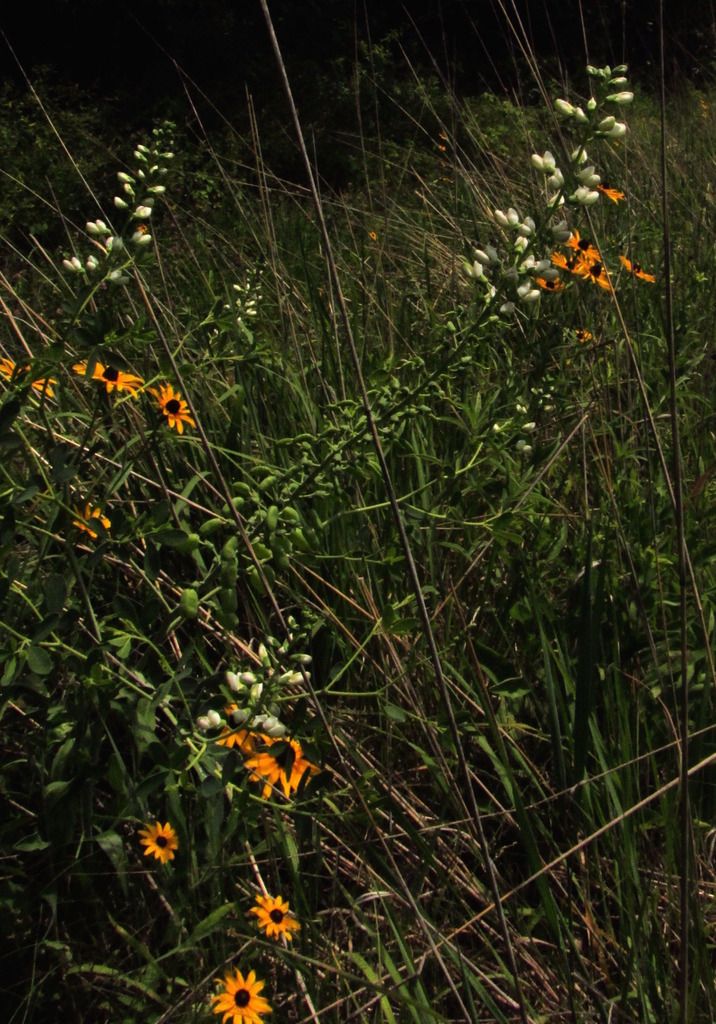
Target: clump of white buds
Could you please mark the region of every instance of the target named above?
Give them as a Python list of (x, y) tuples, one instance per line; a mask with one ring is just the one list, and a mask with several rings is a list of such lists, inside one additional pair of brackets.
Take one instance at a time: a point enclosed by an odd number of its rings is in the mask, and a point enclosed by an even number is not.
[(556, 163), (555, 158), (550, 151), (546, 151), (541, 155), (534, 153), (531, 157), (531, 162), (536, 169), (547, 175), (553, 174), (556, 169)]

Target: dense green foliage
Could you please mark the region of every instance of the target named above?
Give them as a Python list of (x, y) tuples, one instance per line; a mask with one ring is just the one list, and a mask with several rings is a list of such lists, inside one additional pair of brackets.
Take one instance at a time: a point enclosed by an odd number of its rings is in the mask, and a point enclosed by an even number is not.
[[(214, 980), (231, 967), (257, 971), (277, 1021), (518, 1021), (517, 985), (486, 869), (485, 833), (529, 1021), (676, 1020), (680, 861), (677, 822), (682, 643), (666, 341), (657, 112), (637, 96), (624, 140), (489, 95), (455, 106), (430, 83), (392, 98), (407, 115), (402, 134), (383, 135), (374, 102), (370, 131), (351, 139), (350, 190), (324, 195), (324, 209), (369, 397), (435, 634), (447, 688), (440, 689), (348, 350), (320, 232), (304, 188), (273, 176), (254, 141), (223, 135), (198, 146), (187, 131), (164, 125), (120, 165), (119, 204), (107, 201), (108, 165), (93, 122), (69, 121), (60, 134), (87, 129), (70, 147), (93, 192), (88, 192), (29, 103), (15, 127), (41, 141), (4, 168), (20, 190), (0, 210), (4, 234), (15, 231), (3, 256), (3, 372), (1, 413), (3, 848), (4, 994), (10, 1021), (209, 1021)], [(714, 498), (713, 347), (714, 197), (709, 177), (716, 137), (710, 96), (692, 91), (673, 99), (667, 120), (686, 546), (690, 562), (686, 632), (692, 765), (714, 756), (712, 655), (716, 574), (707, 517)], [(692, 1021), (714, 1020), (714, 775), (711, 762), (693, 775)], [(568, 230), (595, 239), (614, 289), (566, 268), (553, 294), (520, 259), (569, 249), (549, 232), (561, 216), (529, 154), (549, 146), (565, 169)], [(301, 926), (290, 945), (264, 937), (246, 913), (264, 891), (287, 898)], [(626, 197), (587, 205), (568, 199), (584, 166), (568, 153), (586, 137), (596, 170)], [(138, 830), (169, 822), (179, 842), (172, 860), (144, 857)], [(494, 208), (534, 217), (523, 254)], [(264, 788), (260, 765), (274, 759), (278, 789)]]

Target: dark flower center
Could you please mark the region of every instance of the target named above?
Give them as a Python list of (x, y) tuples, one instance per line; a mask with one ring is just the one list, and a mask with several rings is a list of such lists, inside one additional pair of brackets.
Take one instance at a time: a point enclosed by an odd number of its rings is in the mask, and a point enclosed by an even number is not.
[(155, 838), (155, 843), (158, 847), (163, 848), (167, 846), (168, 842), (167, 838), (162, 835), (160, 835)]
[(634, 273), (638, 273), (642, 272), (642, 268), (641, 264), (637, 261), (633, 261), (632, 266), (632, 270)]
[(181, 406), (179, 400), (175, 399), (170, 399), (165, 405), (165, 411), (172, 415), (177, 415), (180, 411)]
[(590, 275), (595, 278), (599, 278), (602, 274), (603, 270), (603, 266), (601, 262), (597, 261), (590, 266), (589, 271)]
[(278, 909), (273, 909), (269, 915), (273, 923), (277, 924), (277, 925), (281, 923), (284, 917), (284, 913)]
[(581, 238), (577, 245), (578, 248), (584, 251), (588, 250), (592, 244), (590, 240), (586, 238)]
[(244, 989), (241, 989), (236, 992), (234, 997), (235, 1005), (239, 1008), (244, 1008), (250, 1003), (250, 994), (248, 990)]
[(119, 371), (111, 367), (107, 367), (104, 371), (102, 375), (104, 380), (111, 382), (117, 382), (119, 375)]

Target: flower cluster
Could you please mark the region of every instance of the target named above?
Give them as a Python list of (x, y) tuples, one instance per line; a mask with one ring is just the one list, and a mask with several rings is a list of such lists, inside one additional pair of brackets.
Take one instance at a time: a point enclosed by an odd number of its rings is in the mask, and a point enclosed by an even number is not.
[(259, 304), (263, 296), (261, 289), (261, 270), (257, 269), (248, 273), (243, 283), (235, 283), (232, 288), (236, 294), (234, 301), (236, 316), (236, 322), (239, 327), (247, 328), (249, 322), (258, 315)]
[[(30, 369), (27, 365), (23, 366), (19, 366), (12, 360), (8, 358), (2, 358), (0, 361), (0, 375), (9, 381), (22, 381)], [(49, 398), (53, 398), (55, 393), (53, 387), (57, 384), (57, 380), (52, 378), (44, 378), (31, 381), (31, 388), (37, 393)]]
[[(602, 179), (594, 164), (589, 161), (587, 146), (604, 139), (620, 139), (628, 129), (613, 113), (632, 101), (634, 95), (627, 89), (626, 66), (621, 65), (613, 69), (587, 67), (594, 90), (584, 108), (559, 98), (555, 104), (556, 112), (575, 129), (575, 144), (562, 168), (551, 151), (531, 154), (531, 165), (544, 177), (545, 206), (533, 215), (520, 213), (515, 207), (492, 211), (491, 218), (500, 237), (500, 243), (475, 247), (470, 260), (463, 263), (466, 274), (483, 288), (486, 303), (501, 301), (500, 312), (506, 315), (514, 313), (517, 308), (535, 306), (544, 294), (565, 292), (571, 283), (588, 282), (609, 293), (613, 290), (612, 276), (598, 247), (570, 224), (570, 219), (583, 209), (594, 205), (603, 197), (615, 205), (625, 199), (625, 193)], [(637, 278), (653, 282), (655, 278), (643, 270), (638, 262), (620, 256), (621, 265)]]
[(62, 264), (67, 271), (95, 284), (103, 280), (115, 286), (129, 282), (127, 271), (140, 252), (153, 242), (148, 223), (153, 214), (156, 201), (167, 190), (161, 179), (168, 173), (167, 163), (174, 158), (169, 139), (172, 126), (168, 124), (163, 128), (155, 128), (150, 146), (138, 145), (134, 153), (137, 165), (132, 174), (125, 172), (118, 173), (122, 194), (114, 197), (114, 207), (124, 215), (125, 225), (119, 230), (101, 218), (86, 223), (86, 230), (93, 244), (93, 250), (83, 261), (76, 255), (63, 259)]
[[(103, 384), (107, 394), (124, 392), (134, 398), (145, 388), (145, 381), (135, 374), (120, 370), (115, 366), (96, 361), (91, 366), (91, 374), (89, 373), (90, 365), (86, 360), (73, 365), (74, 372), (83, 377), (87, 376)], [(159, 410), (166, 419), (168, 426), (181, 434), (187, 426), (195, 428), (196, 423), (191, 414), (188, 404), (179, 391), (169, 384), (161, 384), (158, 388), (150, 387), (146, 389), (156, 400)]]

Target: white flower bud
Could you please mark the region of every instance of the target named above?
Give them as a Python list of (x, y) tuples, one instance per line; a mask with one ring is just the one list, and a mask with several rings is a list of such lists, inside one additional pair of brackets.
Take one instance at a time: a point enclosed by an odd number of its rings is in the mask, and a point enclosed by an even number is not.
[(616, 122), (616, 118), (613, 116), (608, 116), (601, 120), (598, 126), (598, 130), (601, 132), (608, 132), (613, 127)]
[(152, 207), (145, 205), (138, 205), (134, 211), (133, 217), (140, 219), (146, 219), (150, 217), (152, 213)]
[(509, 301), (504, 303), (500, 306), (499, 312), (507, 316), (513, 314), (515, 310), (515, 306), (514, 302)]
[(580, 186), (573, 194), (570, 198), (579, 205), (588, 206), (592, 205), (599, 200), (599, 192), (591, 190), (591, 189), (585, 186)]
[(518, 236), (515, 240), (514, 245), (514, 249), (518, 252), (523, 252), (528, 245), (529, 244), (528, 239), (523, 236)]
[(625, 75), (628, 70), (628, 65), (624, 64), (620, 64), (613, 69), (613, 75)]
[(619, 88), (628, 84), (628, 78), (621, 76), (610, 79), (610, 86)]
[(231, 720), (234, 725), (241, 725), (245, 723), (249, 717), (249, 712), (244, 709), (238, 708), (231, 713)]
[(463, 268), (469, 277), (477, 279), (484, 279), (484, 269), (481, 263), (476, 260), (471, 264), (467, 261), (463, 263)]
[(209, 730), (211, 726), (209, 719), (207, 715), (202, 715), (197, 718), (196, 722), (196, 726), (199, 731), (203, 733)]
[(126, 201), (120, 196), (115, 196), (113, 200), (115, 207), (119, 209), (127, 209), (128, 205)]
[(508, 225), (512, 227), (516, 227), (520, 222), (520, 217), (517, 211), (513, 208), (509, 208), (506, 215)]
[(250, 686), (256, 682), (257, 678), (253, 672), (249, 671), (246, 671), (239, 674), (239, 680), (244, 684)]
[(489, 265), (491, 261), (490, 257), (485, 251), (478, 249), (474, 249), (473, 253), (475, 260), (484, 265)]
[(258, 654), (259, 658), (263, 665), (270, 665), (270, 660), (266, 646), (261, 642), (258, 647)]
[(553, 239), (558, 242), (564, 242), (568, 240), (571, 235), (571, 231), (568, 226), (566, 221), (561, 221), (557, 224), (551, 227), (551, 231)]
[(621, 122), (617, 122), (610, 131), (606, 133), (606, 137), (609, 138), (615, 139), (622, 138), (626, 134), (627, 130), (626, 124)]
[(558, 167), (553, 174), (547, 179), (547, 186), (558, 191), (564, 184), (564, 178), (561, 171)]
[(634, 96), (633, 92), (627, 91), (621, 91), (614, 94), (611, 94), (606, 97), (606, 101), (614, 103), (618, 105), (625, 105), (630, 104), (633, 100)]
[(495, 220), (501, 227), (505, 228), (509, 226), (509, 223), (506, 215), (501, 210), (495, 209), (493, 213), (493, 216)]
[(135, 195), (135, 191), (132, 185), (128, 183), (123, 183), (123, 191), (132, 199)]
[(588, 118), (582, 108), (578, 106), (574, 108), (574, 112), (575, 120), (579, 123), (588, 123)]
[(207, 713), (206, 717), (208, 721), (211, 728), (218, 728), (222, 723), (222, 719), (220, 715), (217, 711), (212, 709)]
[(571, 103), (562, 99), (557, 99), (554, 104), (557, 112), (564, 117), (571, 117), (574, 115), (575, 109)]
[(596, 98), (592, 97), (587, 101), (587, 111), (592, 112), (597, 108), (597, 103)]
[(540, 297), (540, 290), (532, 288), (532, 285), (530, 281), (524, 283), (517, 288), (517, 293), (521, 301), (527, 303), (532, 303), (537, 301)]
[(550, 174), (554, 172), (556, 166), (556, 162), (553, 154), (549, 151), (545, 151), (541, 156), (537, 154), (532, 154), (531, 161), (535, 168), (545, 174)]
[(280, 722), (275, 716), (269, 715), (264, 718), (262, 727), (262, 731), (273, 738), (279, 738), (285, 736), (288, 732), (287, 727)]
[(250, 691), (250, 700), (255, 703), (259, 700), (263, 692), (264, 687), (263, 683), (259, 682), (251, 686)]
[(577, 174), (577, 178), (580, 183), (589, 187), (592, 188), (599, 184), (601, 180), (599, 174), (595, 173), (595, 169), (594, 166), (589, 166), (584, 168)]
[(102, 228), (99, 227), (100, 221), (94, 222), (86, 222), (86, 230), (91, 236), (96, 237), (103, 233)]
[(522, 454), (526, 455), (530, 454), (533, 450), (532, 446), (527, 443), (524, 439), (521, 439), (516, 442), (516, 447), (518, 451)]
[(69, 259), (63, 259), (62, 264), (69, 271), (75, 273), (80, 273), (84, 270), (78, 257), (74, 256)]
[(534, 221), (531, 217), (527, 216), (522, 223), (520, 223), (517, 227), (518, 234), (524, 237), (530, 237), (533, 235), (536, 226)]
[(121, 285), (126, 283), (129, 281), (129, 277), (123, 274), (120, 269), (115, 269), (109, 273), (108, 278), (109, 282), (115, 285)]
[(158, 195), (166, 192), (166, 187), (162, 185), (154, 185), (156, 186), (151, 186), (148, 190), (150, 193)]
[(146, 232), (135, 232), (132, 236), (132, 242), (141, 247), (149, 245), (152, 241), (152, 235)]
[(575, 163), (582, 164), (587, 162), (588, 156), (585, 147), (578, 147), (577, 149), (573, 150), (570, 156), (572, 162)]
[(230, 689), (235, 692), (240, 692), (243, 688), (237, 674), (232, 671), (227, 670), (224, 674), (224, 680)]
[(86, 267), (88, 271), (93, 272), (97, 269), (99, 264), (97, 259), (94, 255), (90, 255), (86, 261)]
[(529, 433), (533, 432), (536, 428), (536, 422), (532, 421), (524, 424), (522, 430)]
[(301, 653), (294, 656), (294, 660), (300, 664), (306, 666), (311, 664), (313, 659), (311, 655), (305, 653)]
[(118, 180), (123, 183), (133, 184), (135, 180), (133, 177), (125, 172), (118, 172), (117, 175)]
[(150, 150), (146, 145), (142, 144), (138, 144), (137, 147), (137, 151), (143, 154), (149, 155), (150, 151)]

